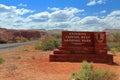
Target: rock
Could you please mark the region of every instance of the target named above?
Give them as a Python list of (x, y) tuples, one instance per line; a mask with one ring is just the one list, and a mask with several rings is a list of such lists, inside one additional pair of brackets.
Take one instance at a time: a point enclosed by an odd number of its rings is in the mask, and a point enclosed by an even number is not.
[[(0, 28), (0, 43), (14, 42), (20, 42), (21, 41), (22, 42), (27, 40), (34, 39), (38, 38), (46, 34), (46, 33), (42, 31), (28, 30), (11, 30), (3, 28)], [(23, 39), (25, 40), (20, 40)], [(20, 41), (17, 41), (18, 40)]]

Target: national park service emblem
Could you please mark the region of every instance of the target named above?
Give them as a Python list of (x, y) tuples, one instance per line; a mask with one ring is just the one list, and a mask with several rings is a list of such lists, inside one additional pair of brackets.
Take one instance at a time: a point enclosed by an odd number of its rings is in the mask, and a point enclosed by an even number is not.
[(105, 34), (103, 33), (97, 33), (96, 34), (95, 33), (96, 37), (98, 43), (103, 43), (103, 42), (105, 38)]

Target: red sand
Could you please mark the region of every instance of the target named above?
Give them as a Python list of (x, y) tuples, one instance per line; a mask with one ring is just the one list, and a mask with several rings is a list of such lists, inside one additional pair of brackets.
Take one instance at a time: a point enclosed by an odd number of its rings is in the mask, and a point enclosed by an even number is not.
[[(29, 45), (29, 47), (27, 46), (25, 46), (25, 48), (27, 47), (28, 51), (24, 51), (24, 46), (23, 48), (19, 48), (18, 50), (14, 50), (9, 52), (10, 51), (3, 53), (5, 54), (0, 54), (0, 57), (3, 57), (5, 60), (5, 62), (1, 64), (0, 65), (0, 80), (70, 80), (71, 74), (74, 72), (78, 72), (81, 68), (81, 62), (74, 63), (72, 62), (49, 62), (49, 53), (52, 53), (52, 51), (44, 51), (34, 50), (32, 46), (34, 45)], [(95, 68), (99, 68), (106, 69), (116, 72), (120, 77), (120, 54), (119, 52), (117, 56), (114, 56), (114, 60), (115, 64), (113, 65), (102, 63), (94, 63)], [(120, 80), (120, 78), (118, 79), (119, 80)]]

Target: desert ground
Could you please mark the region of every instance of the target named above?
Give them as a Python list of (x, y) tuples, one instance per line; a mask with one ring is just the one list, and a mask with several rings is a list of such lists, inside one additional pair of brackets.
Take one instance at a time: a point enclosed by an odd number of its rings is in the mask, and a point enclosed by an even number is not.
[[(13, 49), (7, 49), (3, 51), (0, 52), (0, 57), (4, 58), (5, 61), (1, 64), (0, 65), (0, 80), (70, 80), (71, 76), (72, 73), (80, 71), (81, 67), (81, 62), (49, 62), (49, 54), (53, 53), (51, 52), (53, 51), (47, 51), (35, 50), (34, 47), (35, 43), (33, 44), (34, 43), (27, 45), (18, 47)], [(115, 56), (114, 57), (114, 64), (96, 63), (94, 63), (94, 67), (97, 69), (105, 69), (116, 72), (118, 75), (119, 77), (120, 75), (120, 53), (119, 53)], [(120, 80), (120, 76), (119, 79), (117, 80)], [(36, 44), (38, 44), (37, 42)]]

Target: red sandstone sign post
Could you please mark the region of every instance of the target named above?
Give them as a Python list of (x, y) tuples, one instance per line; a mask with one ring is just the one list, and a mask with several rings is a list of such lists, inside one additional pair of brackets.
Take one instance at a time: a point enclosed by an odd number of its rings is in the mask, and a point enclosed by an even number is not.
[(95, 62), (99, 62), (112, 63), (113, 61), (113, 56), (108, 54), (107, 53), (106, 37), (106, 33), (104, 32), (83, 32), (67, 31), (63, 31), (62, 34), (62, 44), (59, 48), (59, 49), (54, 50), (54, 54), (51, 54), (49, 57), (51, 62), (52, 61), (72, 61), (76, 62), (77, 61), (81, 61), (85, 60)]

